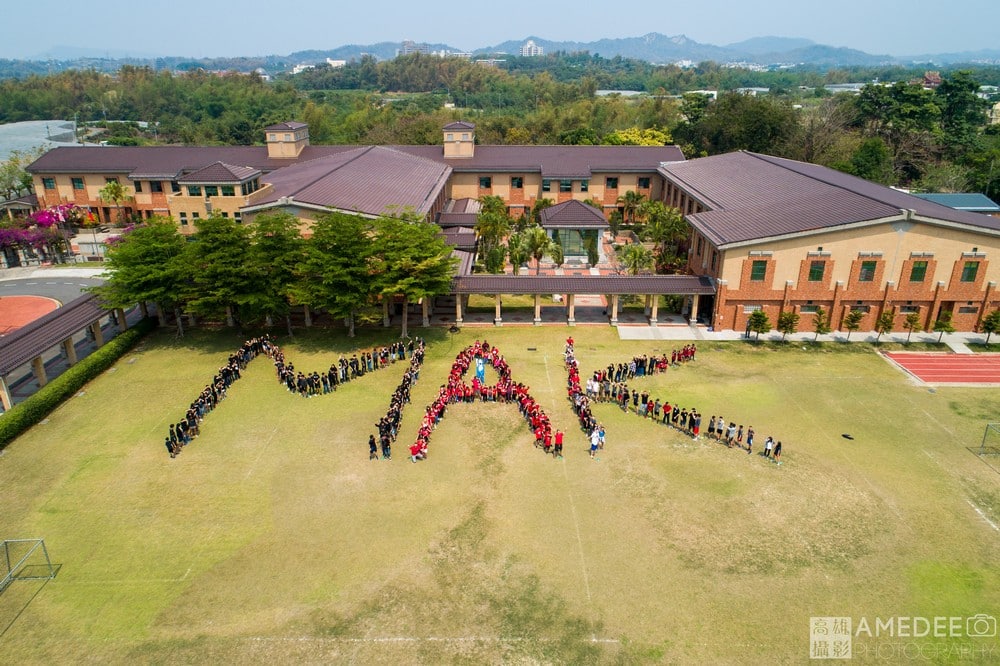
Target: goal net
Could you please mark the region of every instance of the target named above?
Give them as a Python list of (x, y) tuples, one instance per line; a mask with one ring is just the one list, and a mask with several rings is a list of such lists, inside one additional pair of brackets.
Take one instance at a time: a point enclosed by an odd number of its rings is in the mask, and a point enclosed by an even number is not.
[(978, 452), (979, 456), (986, 455), (1000, 455), (1000, 422), (988, 423), (986, 427), (981, 445)]
[(0, 542), (0, 592), (3, 592), (14, 580), (40, 580), (54, 578), (56, 571), (51, 562), (43, 539), (10, 539)]

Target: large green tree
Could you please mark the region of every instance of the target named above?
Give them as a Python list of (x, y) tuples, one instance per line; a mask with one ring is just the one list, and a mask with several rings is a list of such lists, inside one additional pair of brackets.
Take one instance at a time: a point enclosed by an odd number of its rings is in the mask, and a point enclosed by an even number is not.
[(186, 246), (183, 259), (184, 263), (185, 291), (187, 309), (195, 315), (213, 318), (225, 316), (227, 325), (243, 327), (241, 305), (252, 303), (257, 297), (255, 290), (262, 287), (246, 268), (252, 264), (249, 228), (237, 224), (233, 219), (215, 215), (195, 221), (196, 232)]
[(331, 212), (317, 218), (312, 228), (312, 235), (306, 244), (304, 260), (298, 266), (298, 279), (292, 291), (294, 299), (312, 308), (325, 310), (335, 317), (344, 319), (350, 337), (354, 337), (356, 322), (360, 314), (372, 306), (376, 292), (374, 233), (374, 221), (363, 217), (339, 212)]
[[(107, 271), (107, 278), (104, 284), (93, 289), (109, 308), (125, 308), (149, 302), (155, 303), (161, 323), (166, 322), (166, 313), (172, 311), (179, 315), (178, 307), (182, 304), (183, 257), (185, 242), (173, 221), (166, 218), (154, 217), (109, 241), (105, 264)], [(178, 334), (184, 334), (181, 318), (177, 316)]]
[(444, 240), (437, 225), (419, 220), (410, 214), (403, 213), (398, 216), (382, 216), (376, 221), (374, 238), (376, 289), (383, 299), (401, 297), (403, 309), (401, 337), (408, 336), (408, 321), (407, 310), (410, 303), (448, 293), (455, 274), (457, 259), (453, 258), (451, 248)]
[(290, 312), (292, 291), (296, 282), (297, 270), (304, 257), (304, 241), (301, 235), (298, 218), (286, 212), (267, 212), (255, 217), (251, 226), (250, 262), (246, 270), (250, 274), (252, 289), (239, 299), (245, 318), (257, 320), (263, 317), (269, 325), (278, 317), (284, 318), (289, 335), (292, 335)]

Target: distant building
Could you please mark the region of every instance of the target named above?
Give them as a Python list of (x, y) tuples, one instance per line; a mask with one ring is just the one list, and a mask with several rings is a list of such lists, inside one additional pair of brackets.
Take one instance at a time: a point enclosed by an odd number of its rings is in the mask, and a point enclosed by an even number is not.
[(544, 55), (544, 49), (536, 44), (533, 40), (527, 40), (521, 48), (519, 53), (521, 57), (535, 57)]
[(404, 40), (401, 45), (401, 47), (397, 52), (397, 54), (403, 56), (415, 53), (428, 54), (431, 48), (427, 44), (421, 43), (417, 43), (411, 40)]
[(330, 58), (326, 58), (326, 63), (332, 68), (340, 68), (346, 66), (346, 60), (335, 60)]
[(310, 64), (298, 64), (292, 67), (292, 74), (295, 75), (299, 74), (307, 70), (314, 69), (316, 65)]

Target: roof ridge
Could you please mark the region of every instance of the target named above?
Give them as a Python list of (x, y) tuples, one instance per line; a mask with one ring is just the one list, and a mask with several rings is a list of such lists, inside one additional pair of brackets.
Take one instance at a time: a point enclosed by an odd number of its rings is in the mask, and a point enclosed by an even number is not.
[[(834, 182), (832, 180), (815, 176), (790, 167), (781, 162), (789, 162), (797, 164), (803, 164), (820, 169), (825, 169), (843, 176), (858, 180), (864, 183), (887, 189), (892, 189), (886, 186), (866, 180), (845, 172), (837, 171), (826, 166), (784, 158), (745, 151), (750, 155), (768, 163), (804, 177), (869, 200), (888, 207), (900, 210), (895, 204)], [(902, 191), (892, 190), (906, 196), (913, 196)]]

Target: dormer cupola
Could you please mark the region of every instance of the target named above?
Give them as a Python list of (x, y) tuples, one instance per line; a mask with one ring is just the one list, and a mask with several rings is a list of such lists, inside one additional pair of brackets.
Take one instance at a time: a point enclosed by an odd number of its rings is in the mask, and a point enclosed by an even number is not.
[(265, 141), (267, 146), (269, 158), (282, 159), (293, 159), (298, 157), (304, 148), (309, 145), (309, 133), (307, 124), (293, 121), (275, 124), (265, 128)]
[(474, 132), (475, 128), (474, 124), (458, 120), (443, 127), (443, 135), (444, 157), (448, 159), (472, 158), (474, 156), (475, 136)]

